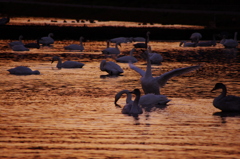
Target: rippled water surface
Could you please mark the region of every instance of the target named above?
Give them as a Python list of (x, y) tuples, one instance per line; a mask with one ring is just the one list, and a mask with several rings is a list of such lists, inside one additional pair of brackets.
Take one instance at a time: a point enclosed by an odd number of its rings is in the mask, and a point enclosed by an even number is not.
[[(165, 87), (161, 89), (161, 93), (171, 99), (168, 106), (164, 108), (156, 108), (147, 119), (145, 114), (140, 115), (139, 120), (135, 121), (132, 117), (121, 114), (121, 109), (114, 106), (114, 97), (117, 92), (124, 89), (132, 90), (138, 87), (142, 91), (139, 79), (140, 75), (128, 68), (128, 64), (118, 63), (124, 70), (123, 76), (109, 77), (106, 72), (101, 72), (99, 68), (100, 61), (105, 58), (100, 51), (106, 47), (105, 41), (85, 41), (85, 52), (67, 52), (61, 48), (71, 43), (79, 43), (75, 41), (56, 41), (53, 48), (32, 49), (28, 52), (13, 52), (6, 46), (10, 40), (1, 40), (0, 72), (1, 76), (0, 81), (1, 88), (0, 93), (1, 104), (0, 119), (0, 158), (62, 158), (66, 159), (95, 158), (240, 158), (240, 119), (238, 114), (224, 114), (212, 106), (213, 98), (220, 94), (220, 91), (210, 92), (216, 82), (223, 82), (227, 86), (229, 94), (240, 95), (239, 64), (236, 59), (222, 58), (226, 61), (215, 62), (213, 58), (220, 58), (215, 56), (209, 56), (213, 61), (196, 61), (201, 57), (187, 56), (195, 54), (199, 56), (199, 52), (215, 53), (215, 49), (222, 50), (221, 45), (214, 48), (179, 48), (178, 42), (151, 42), (153, 50), (162, 54), (166, 60), (160, 66), (152, 65), (154, 77), (175, 68), (190, 66), (199, 63), (206, 63), (200, 70), (177, 77), (172, 78)], [(56, 69), (56, 63), (50, 64), (52, 55), (59, 55), (64, 60), (72, 60), (86, 63), (82, 69)], [(20, 65), (28, 66), (34, 70), (39, 70), (42, 75), (20, 76), (10, 75), (6, 70)], [(139, 61), (135, 65), (143, 69), (147, 68), (145, 60), (135, 53)], [(120, 49), (124, 55), (132, 48), (132, 44), (123, 44)], [(119, 102), (122, 107), (125, 103), (125, 99), (123, 96)], [(226, 50), (224, 52), (228, 55), (236, 51)], [(107, 58), (108, 61), (114, 61), (114, 58)]]

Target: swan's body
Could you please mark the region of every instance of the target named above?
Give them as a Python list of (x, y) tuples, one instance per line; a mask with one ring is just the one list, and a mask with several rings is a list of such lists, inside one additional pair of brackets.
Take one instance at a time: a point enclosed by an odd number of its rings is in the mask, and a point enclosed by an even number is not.
[(58, 61), (57, 65), (55, 66), (59, 69), (64, 68), (81, 68), (85, 65), (83, 63), (75, 61), (65, 61), (63, 64), (62, 61), (58, 56), (54, 56), (52, 59), (52, 64), (54, 61)]
[(160, 88), (164, 86), (170, 78), (195, 70), (200, 68), (201, 66), (199, 65), (182, 68), (175, 69), (171, 71), (165, 73), (159, 76), (155, 77), (152, 76), (151, 67), (151, 63), (148, 54), (147, 50), (145, 53), (147, 61), (147, 69), (148, 70), (144, 71), (134, 65), (130, 63), (129, 64), (130, 68), (136, 71), (137, 72), (142, 76), (140, 80), (141, 82), (141, 84), (145, 94), (151, 93), (159, 95), (160, 93)]
[(10, 18), (8, 17), (6, 18), (1, 18), (0, 21), (0, 25), (4, 25), (8, 23), (10, 20)]
[[(143, 105), (141, 106), (148, 105), (157, 104), (162, 105), (166, 105), (170, 100), (164, 95), (147, 94), (142, 96), (141, 97), (139, 101), (139, 105)], [(128, 90), (123, 90), (119, 92), (115, 95), (115, 105), (118, 105), (117, 102), (125, 92), (126, 96), (127, 94), (126, 101), (126, 106), (127, 104), (131, 104), (133, 103), (132, 98), (131, 92)]]
[(146, 38), (139, 37), (133, 38), (133, 41), (141, 41), (145, 43), (137, 43), (132, 45), (136, 48), (147, 48), (149, 41), (149, 37), (150, 33), (149, 30), (146, 34)]
[(190, 38), (193, 43), (198, 43), (199, 41), (202, 37), (202, 35), (200, 33), (196, 32), (192, 34), (191, 34)]
[(39, 49), (40, 47), (39, 43), (39, 39), (37, 39), (37, 43), (30, 43), (23, 45), (27, 48), (35, 48)]
[(218, 89), (222, 89), (222, 93), (217, 97), (213, 100), (213, 103), (214, 107), (215, 107), (223, 111), (236, 111), (240, 112), (240, 97), (232, 95), (228, 95), (227, 97), (227, 89), (225, 85), (221, 83), (217, 83), (213, 89), (211, 90), (213, 91)]
[(222, 39), (220, 43), (226, 48), (236, 48), (238, 45), (237, 36), (237, 32), (235, 32), (234, 37), (234, 39), (225, 39), (225, 37)]
[(133, 52), (136, 51), (134, 48), (130, 51), (130, 55), (128, 56), (123, 56), (116, 59), (117, 62), (124, 63), (128, 63), (129, 61), (133, 63), (137, 62), (137, 60), (134, 56), (133, 58)]
[(37, 70), (33, 71), (29, 68), (24, 66), (20, 66), (7, 70), (8, 72), (9, 70), (10, 74), (21, 75), (32, 75), (33, 74), (38, 75), (41, 73)]
[(212, 46), (216, 46), (216, 43), (215, 36), (213, 36), (213, 40), (209, 41), (198, 42), (197, 45), (197, 46), (204, 47)]
[(23, 45), (14, 45), (13, 47), (12, 45), (12, 50), (15, 51), (28, 51), (30, 50)]
[(159, 64), (159, 66), (162, 62), (163, 61), (163, 57), (158, 53), (152, 53), (151, 46), (148, 46), (149, 57), (150, 59), (151, 64)]
[(115, 48), (113, 48), (109, 47), (103, 50), (102, 49), (102, 54), (113, 54), (117, 55), (120, 54), (120, 49), (119, 51), (118, 45), (121, 46), (120, 43), (116, 43)]
[(132, 41), (128, 38), (124, 37), (120, 37), (111, 39), (110, 38), (110, 42), (113, 43), (127, 43)]
[(102, 60), (100, 64), (100, 70), (102, 71), (106, 71), (108, 74), (113, 75), (118, 75), (124, 72), (121, 67), (117, 64), (111, 61), (107, 62), (106, 60)]
[(54, 39), (52, 38), (53, 34), (54, 33), (49, 33), (47, 37), (44, 37), (40, 38), (39, 43), (43, 45), (44, 46), (49, 46), (49, 45), (54, 43)]
[(197, 43), (195, 42), (191, 42), (181, 41), (179, 45), (179, 46), (188, 47), (196, 47), (197, 45)]
[(11, 48), (15, 45), (24, 45), (22, 42), (23, 36), (21, 34), (19, 37), (19, 41), (15, 41), (8, 43)]
[(72, 44), (64, 47), (64, 49), (69, 50), (78, 50), (83, 51), (84, 49), (84, 47), (82, 41), (84, 38), (81, 36), (79, 40), (80, 42), (79, 46), (78, 44)]

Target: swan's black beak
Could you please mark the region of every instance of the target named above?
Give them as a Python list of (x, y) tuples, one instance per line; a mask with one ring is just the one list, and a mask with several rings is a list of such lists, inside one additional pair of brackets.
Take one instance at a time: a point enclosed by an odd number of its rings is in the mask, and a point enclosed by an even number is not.
[(215, 87), (209, 92), (213, 92), (212, 93), (217, 89)]

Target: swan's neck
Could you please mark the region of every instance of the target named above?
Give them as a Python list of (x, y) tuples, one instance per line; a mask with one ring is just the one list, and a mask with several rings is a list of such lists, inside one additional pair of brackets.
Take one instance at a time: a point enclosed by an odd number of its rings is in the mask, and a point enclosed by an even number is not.
[(147, 69), (145, 75), (145, 77), (151, 77), (152, 75), (151, 67), (151, 63), (149, 57), (148, 50), (146, 53), (147, 67)]
[(106, 48), (109, 48), (109, 41), (107, 41), (107, 45)]
[(134, 49), (133, 48), (130, 52), (130, 56), (133, 56)]
[(82, 42), (82, 38), (80, 38), (80, 45), (82, 46), (83, 45)]
[(57, 68), (62, 68), (62, 61), (59, 57), (58, 59)]
[(118, 45), (116, 42), (115, 48), (119, 50)]
[(135, 101), (134, 99), (133, 105), (133, 109), (137, 107), (138, 107), (138, 105), (140, 98), (140, 94), (136, 94)]
[(126, 103), (131, 103), (132, 101), (132, 97), (131, 93), (127, 92), (129, 93), (125, 93), (127, 94)]
[(218, 97), (218, 98), (222, 98), (226, 96), (227, 94), (227, 90), (226, 86), (222, 86), (222, 92)]

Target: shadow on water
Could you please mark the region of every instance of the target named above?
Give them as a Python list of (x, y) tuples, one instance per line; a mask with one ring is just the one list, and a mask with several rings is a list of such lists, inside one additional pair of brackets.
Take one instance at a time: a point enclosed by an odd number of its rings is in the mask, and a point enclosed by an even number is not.
[(217, 116), (221, 118), (222, 122), (223, 123), (227, 123), (226, 118), (229, 117), (238, 117), (239, 119), (240, 115), (240, 112), (216, 112), (212, 114), (214, 115), (212, 116)]
[(120, 76), (124, 76), (122, 75), (111, 75), (107, 74), (109, 75), (100, 75), (100, 78), (104, 79), (107, 78), (116, 78)]

